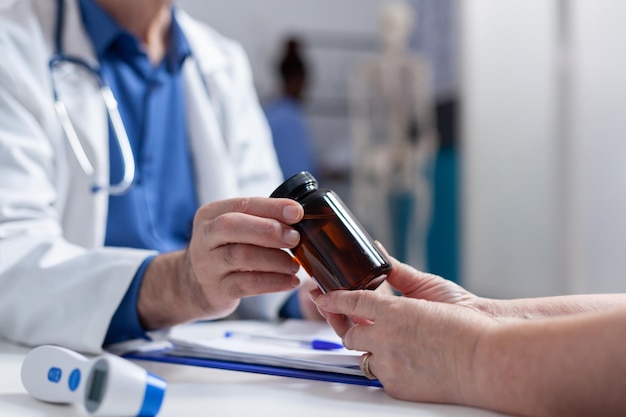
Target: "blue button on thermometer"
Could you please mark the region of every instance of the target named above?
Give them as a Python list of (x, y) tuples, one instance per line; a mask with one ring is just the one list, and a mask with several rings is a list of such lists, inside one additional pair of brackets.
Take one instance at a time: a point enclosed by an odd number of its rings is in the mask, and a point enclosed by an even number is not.
[(57, 403), (82, 403), (89, 413), (95, 416), (124, 417), (138, 416), (151, 417), (158, 413), (166, 390), (166, 382), (137, 365), (120, 357), (108, 354), (89, 359), (71, 350), (56, 346), (40, 346), (30, 351), (22, 363), (21, 376), (23, 385), (32, 396), (42, 401)]

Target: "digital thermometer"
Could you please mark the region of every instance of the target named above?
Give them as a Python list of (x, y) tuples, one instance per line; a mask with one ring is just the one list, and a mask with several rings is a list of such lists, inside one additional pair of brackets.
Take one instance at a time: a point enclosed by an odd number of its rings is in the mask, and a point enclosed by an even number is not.
[(111, 417), (134, 416), (151, 417), (157, 414), (161, 406), (167, 384), (164, 380), (148, 372), (139, 366), (120, 357), (108, 354), (89, 359), (73, 351), (62, 347), (46, 345), (35, 348), (28, 353), (22, 364), (21, 373), (22, 383), (30, 395), (42, 401), (57, 403), (82, 403), (87, 411), (94, 416), (107, 416)]

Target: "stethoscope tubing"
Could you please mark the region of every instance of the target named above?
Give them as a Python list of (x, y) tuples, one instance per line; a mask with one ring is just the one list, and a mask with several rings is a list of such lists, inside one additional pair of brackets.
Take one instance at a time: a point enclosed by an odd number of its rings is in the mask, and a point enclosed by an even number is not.
[(136, 167), (133, 153), (128, 136), (119, 111), (118, 104), (111, 89), (104, 81), (99, 69), (91, 65), (81, 58), (64, 54), (62, 46), (62, 32), (64, 17), (64, 0), (57, 0), (57, 18), (55, 34), (55, 54), (49, 59), (49, 66), (55, 110), (66, 138), (78, 162), (86, 176), (93, 179), (95, 175), (95, 169), (88, 157), (74, 127), (66, 107), (58, 92), (54, 77), (54, 70), (62, 64), (69, 63), (80, 67), (92, 75), (97, 82), (107, 113), (114, 134), (121, 154), (124, 169), (122, 179), (116, 184), (101, 185), (94, 182), (91, 187), (92, 192), (104, 191), (111, 195), (122, 195), (128, 192), (134, 184)]

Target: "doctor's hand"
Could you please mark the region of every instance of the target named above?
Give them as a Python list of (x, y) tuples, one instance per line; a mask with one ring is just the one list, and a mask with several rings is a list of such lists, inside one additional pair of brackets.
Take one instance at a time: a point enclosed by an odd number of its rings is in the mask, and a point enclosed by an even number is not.
[(148, 267), (139, 293), (138, 310), (141, 321), (145, 329), (158, 329), (198, 319), (211, 319), (225, 317), (234, 311), (242, 298), (268, 293), (291, 290), (300, 285), (296, 274), (300, 266), (283, 248), (293, 248), (299, 241), (299, 233), (289, 226), (301, 220), (304, 214), (302, 206), (293, 200), (257, 197), (253, 198), (239, 198), (214, 202), (203, 206), (196, 212), (191, 241), (187, 250), (157, 256)]

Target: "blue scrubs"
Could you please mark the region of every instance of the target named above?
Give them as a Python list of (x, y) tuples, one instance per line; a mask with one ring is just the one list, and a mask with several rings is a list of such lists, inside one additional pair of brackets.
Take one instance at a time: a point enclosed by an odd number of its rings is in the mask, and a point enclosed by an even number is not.
[(272, 134), (274, 144), (279, 162), (284, 178), (288, 178), (302, 171), (309, 171), (313, 176), (318, 176), (317, 158), (313, 146), (312, 138), (303, 113), (302, 104), (293, 99), (286, 97), (281, 97), (267, 104), (264, 109)]

